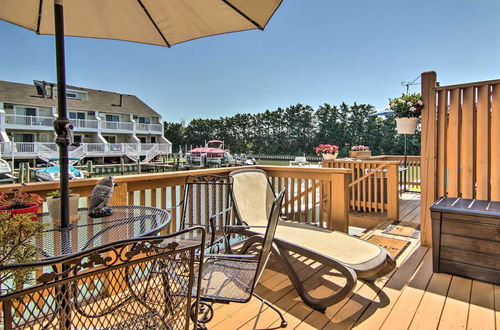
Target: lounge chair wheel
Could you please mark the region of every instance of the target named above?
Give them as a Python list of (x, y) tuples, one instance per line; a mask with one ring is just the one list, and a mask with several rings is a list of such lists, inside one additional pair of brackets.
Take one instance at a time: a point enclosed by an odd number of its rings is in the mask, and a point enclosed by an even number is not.
[(282, 327), (280, 328), (284, 328), (287, 327), (288, 324), (287, 321), (283, 321), (280, 326)]

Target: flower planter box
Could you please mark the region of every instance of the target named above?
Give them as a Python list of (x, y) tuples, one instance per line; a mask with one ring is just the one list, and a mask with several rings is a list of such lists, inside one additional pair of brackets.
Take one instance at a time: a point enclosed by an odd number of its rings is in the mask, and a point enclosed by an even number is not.
[(468, 277), (474, 279), (500, 284), (500, 202), (492, 202), (477, 200), (449, 198), (442, 198), (430, 207), (432, 222), (433, 266), (434, 272), (444, 272)]
[(350, 151), (349, 154), (349, 158), (367, 158), (371, 157), (371, 151), (369, 150), (365, 151)]

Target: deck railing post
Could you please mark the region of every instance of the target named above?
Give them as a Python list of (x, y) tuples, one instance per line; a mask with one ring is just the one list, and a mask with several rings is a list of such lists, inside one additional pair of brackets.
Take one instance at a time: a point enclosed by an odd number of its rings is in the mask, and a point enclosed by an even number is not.
[(330, 209), (328, 223), (328, 228), (346, 233), (348, 232), (349, 222), (349, 179), (350, 173), (332, 173), (330, 183), (331, 187), (330, 202), (329, 200)]
[(421, 73), (421, 89), (424, 106), (421, 121), (422, 125), (421, 148), (421, 231), (422, 233), (421, 244), (425, 246), (432, 246), (431, 221), (429, 207), (433, 204), (436, 199), (436, 165), (437, 143), (436, 95), (436, 88), (437, 74), (433, 71)]
[(113, 192), (112, 199), (110, 203), (110, 205), (128, 205), (127, 203), (128, 187), (128, 183), (126, 182), (120, 182), (114, 187)]
[(398, 168), (399, 168), (398, 164), (389, 164), (387, 167), (388, 170), (387, 173), (387, 218), (390, 220), (398, 220), (399, 216), (399, 185)]

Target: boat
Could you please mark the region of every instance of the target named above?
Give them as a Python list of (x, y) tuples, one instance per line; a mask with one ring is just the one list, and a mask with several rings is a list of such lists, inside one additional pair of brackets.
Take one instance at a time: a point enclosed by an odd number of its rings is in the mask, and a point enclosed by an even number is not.
[[(35, 177), (41, 181), (56, 181), (60, 180), (60, 166), (58, 165), (54, 165), (40, 170), (35, 171)], [(82, 179), (84, 178), (84, 174), (79, 170), (73, 167), (74, 166), (69, 166), (68, 171), (70, 180), (73, 179)]]
[(226, 163), (230, 162), (232, 158), (228, 152), (224, 150), (224, 142), (219, 140), (211, 140), (206, 143), (204, 147), (198, 147), (190, 150), (187, 155), (188, 163), (191, 163), (192, 165), (207, 166), (219, 166)]
[(12, 182), (14, 178), (12, 175), (11, 168), (7, 161), (0, 159), (0, 181), (1, 183)]

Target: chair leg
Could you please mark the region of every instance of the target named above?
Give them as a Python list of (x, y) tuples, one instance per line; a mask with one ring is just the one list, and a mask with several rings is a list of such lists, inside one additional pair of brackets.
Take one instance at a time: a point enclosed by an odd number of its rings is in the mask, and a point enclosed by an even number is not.
[(279, 325), (283, 328), (287, 327), (287, 321), (285, 320), (283, 315), (279, 309), (271, 303), (261, 297), (255, 293), (253, 293), (253, 296), (260, 300), (261, 300), (262, 304), (256, 319), (253, 330), (254, 329), (255, 329), (257, 325), (260, 315), (262, 311), (262, 306), (265, 304), (272, 309), (278, 314), (281, 319), (281, 324)]
[[(303, 302), (309, 306), (321, 312), (325, 312), (326, 308), (339, 302), (350, 294), (354, 289), (357, 279), (356, 273), (342, 264), (333, 260), (328, 260), (328, 263), (323, 262), (323, 264), (336, 270), (343, 274), (346, 280), (346, 283), (342, 289), (335, 293), (327, 297), (321, 298), (314, 298), (308, 293), (303, 283), (293, 268), (286, 256), (290, 256), (290, 252), (278, 246), (273, 243), (272, 251), (273, 255), (283, 268)], [(248, 249), (251, 245), (262, 241), (262, 237), (259, 235), (255, 235), (249, 237), (245, 242), (242, 249)], [(310, 255), (307, 256), (321, 262), (320, 258)]]

